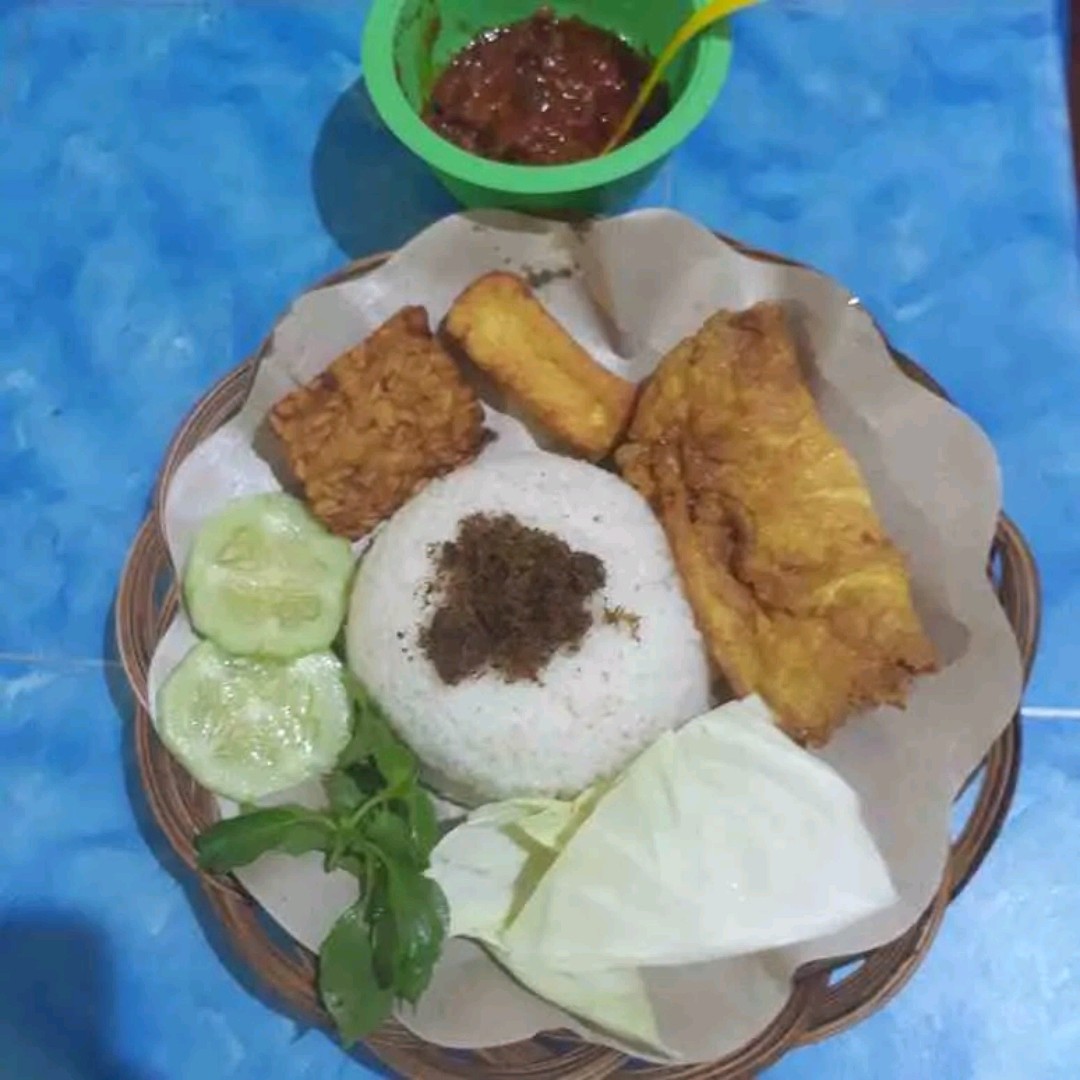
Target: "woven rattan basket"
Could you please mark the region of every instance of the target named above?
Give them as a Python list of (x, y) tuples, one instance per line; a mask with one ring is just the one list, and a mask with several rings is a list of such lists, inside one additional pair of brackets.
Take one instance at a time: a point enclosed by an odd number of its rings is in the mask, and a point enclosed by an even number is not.
[[(653, 1080), (729, 1080), (754, 1075), (790, 1050), (841, 1031), (882, 1006), (905, 984), (929, 949), (946, 908), (973, 875), (995, 839), (1010, 805), (1019, 766), (1020, 726), (1016, 717), (992, 748), (970, 782), (975, 791), (973, 808), (953, 847), (936, 899), (913, 927), (899, 939), (864, 955), (816, 963), (799, 971), (788, 1004), (770, 1027), (732, 1056), (708, 1065), (653, 1067), (631, 1062), (618, 1052), (582, 1042), (569, 1033), (550, 1033), (519, 1044), (485, 1051), (450, 1051), (425, 1043), (392, 1021), (367, 1041), (368, 1048), (391, 1069), (407, 1077), (507, 1080), (556, 1077), (568, 1080), (596, 1080), (624, 1073)], [(154, 509), (140, 529), (124, 569), (117, 596), (116, 613), (119, 654), (136, 698), (133, 737), (142, 785), (149, 807), (174, 850), (199, 880), (211, 908), (242, 962), (252, 968), (286, 1010), (305, 1022), (330, 1027), (316, 995), (314, 956), (270, 927), (257, 905), (235, 880), (202, 875), (195, 864), (192, 838), (216, 816), (214, 800), (194, 782), (156, 739), (147, 710), (147, 677), (150, 660), (177, 607), (177, 590), (160, 523), (164, 492), (177, 466), (193, 448), (237, 412), (245, 398), (258, 355), (226, 376), (197, 404), (174, 437), (158, 480)], [(1037, 644), (1040, 602), (1037, 572), (1025, 540), (1013, 524), (1002, 517), (988, 570), (1013, 626), (1029, 673)], [(359, 276), (382, 264), (386, 254), (355, 262), (317, 288)], [(923, 371), (894, 351), (895, 359), (907, 374), (936, 393), (944, 393)]]

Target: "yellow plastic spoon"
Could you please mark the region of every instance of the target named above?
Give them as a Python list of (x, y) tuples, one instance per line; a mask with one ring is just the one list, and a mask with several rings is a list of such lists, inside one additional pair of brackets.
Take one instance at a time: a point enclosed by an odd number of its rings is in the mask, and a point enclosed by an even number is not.
[(680, 50), (700, 33), (728, 15), (760, 2), (760, 0), (713, 0), (713, 2), (695, 12), (674, 35), (659, 57), (633, 105), (602, 152), (602, 156), (619, 146), (632, 129), (669, 66)]

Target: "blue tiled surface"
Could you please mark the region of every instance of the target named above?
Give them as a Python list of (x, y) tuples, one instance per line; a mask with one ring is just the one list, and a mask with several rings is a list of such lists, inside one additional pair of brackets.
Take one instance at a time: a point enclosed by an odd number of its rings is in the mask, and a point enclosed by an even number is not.
[[(300, 1032), (249, 994), (219, 958), (212, 925), (203, 925), (128, 798), (119, 671), (103, 659), (113, 585), (171, 430), (206, 386), (251, 349), (293, 293), (346, 258), (395, 244), (452, 207), (434, 183), (380, 131), (355, 80), (364, 3), (326, 1), (7, 3), (0, 11), (0, 785), (0, 1077), (39, 1080), (358, 1078), (370, 1074), (317, 1034)], [(814, 263), (851, 285), (899, 345), (929, 368), (989, 431), (1001, 451), (1009, 507), (1034, 543), (1047, 585), (1046, 641), (1027, 703), (1035, 709), (1080, 709), (1080, 679), (1069, 619), (1080, 598), (1080, 459), (1070, 427), (1080, 407), (1080, 293), (1075, 202), (1066, 140), (1059, 1), (778, 0), (740, 18), (733, 78), (710, 119), (658, 178), (644, 202), (674, 206), (742, 239)], [(850, 1033), (784, 1060), (772, 1077), (1066, 1079), (1080, 1063), (1080, 726), (1043, 720), (1028, 724), (1025, 768), (1012, 818), (983, 871), (953, 909), (929, 960), (897, 1002)]]

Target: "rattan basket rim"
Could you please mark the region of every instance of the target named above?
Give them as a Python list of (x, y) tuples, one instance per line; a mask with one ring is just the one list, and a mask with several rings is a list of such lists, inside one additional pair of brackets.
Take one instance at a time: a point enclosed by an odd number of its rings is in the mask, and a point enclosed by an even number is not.
[[(158, 477), (152, 511), (139, 532), (124, 569), (117, 594), (116, 628), (120, 657), (137, 702), (131, 730), (141, 786), (153, 814), (171, 846), (200, 882), (210, 907), (242, 962), (255, 971), (280, 1005), (303, 1021), (327, 1026), (315, 994), (313, 957), (296, 943), (283, 943), (236, 880), (208, 877), (195, 868), (192, 837), (215, 816), (211, 799), (185, 775), (155, 738), (147, 710), (147, 675), (151, 656), (177, 605), (175, 582), (161, 528), (164, 495), (174, 471), (189, 451), (236, 412), (245, 398), (256, 365), (267, 345), (265, 341), (257, 354), (229, 373), (196, 404), (175, 434)], [(633, 1068), (634, 1075), (666, 1080), (723, 1080), (755, 1074), (794, 1047), (831, 1036), (878, 1009), (904, 986), (930, 947), (948, 905), (975, 872), (997, 836), (1012, 799), (1020, 758), (1020, 728), (1017, 716), (991, 749), (971, 783), (978, 786), (974, 808), (954, 845), (940, 889), (924, 915), (898, 940), (859, 957), (844, 957), (807, 966), (798, 973), (786, 1008), (764, 1032), (726, 1060), (705, 1065)], [(619, 1053), (563, 1035), (544, 1035), (514, 1046), (464, 1053), (427, 1045), (394, 1022), (369, 1039), (368, 1047), (389, 1067), (408, 1077), (560, 1078), (590, 1080), (624, 1072), (631, 1064)], [(1029, 673), (1038, 642), (1040, 603), (1038, 576), (1029, 548), (1014, 523), (1002, 517), (994, 551), (999, 595), (1016, 633), (1026, 669)], [(357, 277), (380, 265), (391, 253), (381, 253), (355, 262), (313, 286), (318, 289)], [(924, 371), (894, 350), (894, 357), (908, 375), (942, 397), (945, 392)], [(754, 258), (787, 261), (729, 241)], [(834, 981), (834, 971), (855, 963), (857, 968)]]

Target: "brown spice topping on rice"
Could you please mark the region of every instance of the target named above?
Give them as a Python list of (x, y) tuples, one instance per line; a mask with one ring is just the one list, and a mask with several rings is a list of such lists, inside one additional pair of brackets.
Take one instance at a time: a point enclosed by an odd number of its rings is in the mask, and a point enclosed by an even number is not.
[(420, 644), (444, 683), (454, 685), (490, 669), (508, 682), (535, 680), (558, 651), (576, 651), (594, 621), (586, 601), (607, 582), (603, 561), (591, 554), (573, 550), (555, 535), (524, 525), (512, 515), (490, 516), (476, 513), (462, 521), (457, 538), (435, 548), (436, 573), (430, 593), (437, 607), (429, 623), (420, 633)]

